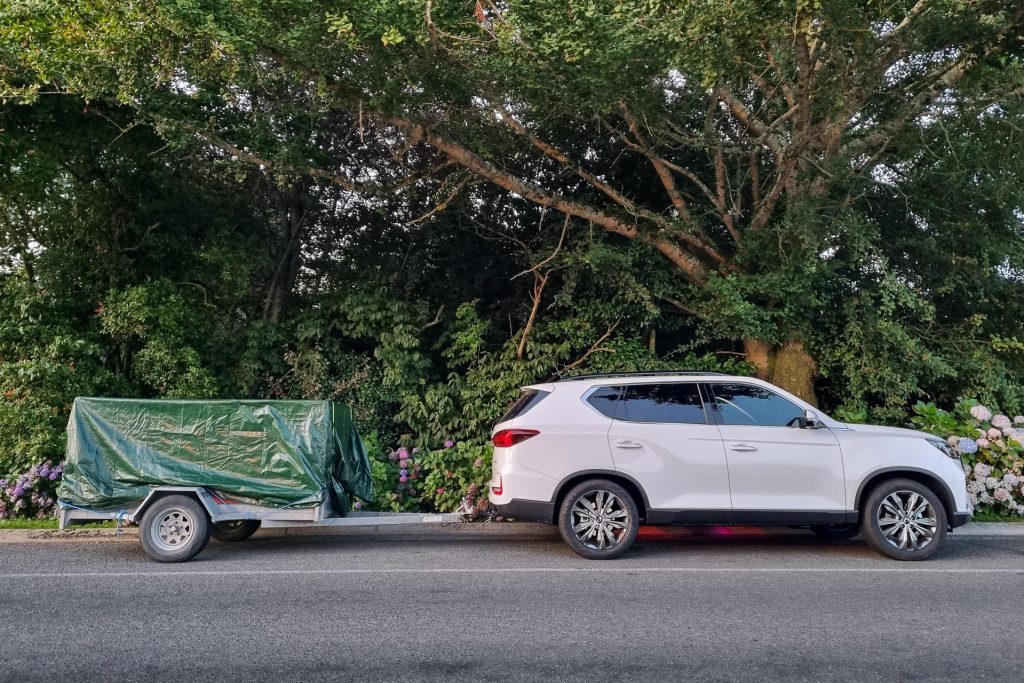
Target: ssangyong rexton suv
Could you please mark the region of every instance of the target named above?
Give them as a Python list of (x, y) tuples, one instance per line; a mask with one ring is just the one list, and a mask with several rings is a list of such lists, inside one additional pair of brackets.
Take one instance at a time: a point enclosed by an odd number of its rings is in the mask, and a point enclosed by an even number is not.
[(946, 443), (930, 435), (908, 429), (840, 423), (774, 385), (752, 378), (705, 373), (669, 373), (586, 376), (528, 387), (491, 433), (495, 449), (489, 499), (504, 516), (558, 524), (565, 542), (582, 557), (607, 560), (623, 553), (634, 542), (639, 524), (737, 524), (807, 526), (822, 537), (847, 538), (860, 534), (883, 555), (902, 560), (924, 560), (940, 550), (948, 530), (967, 523), (972, 513), (962, 464)]

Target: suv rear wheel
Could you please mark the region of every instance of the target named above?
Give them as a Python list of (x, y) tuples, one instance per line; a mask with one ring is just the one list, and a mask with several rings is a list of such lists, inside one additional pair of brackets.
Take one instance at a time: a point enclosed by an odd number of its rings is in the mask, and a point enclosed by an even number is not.
[(639, 518), (637, 506), (631, 495), (620, 484), (604, 479), (595, 479), (583, 482), (573, 487), (565, 497), (559, 510), (559, 526), (563, 539), (578, 554), (588, 559), (612, 559), (621, 555), (632, 545), (636, 537)]
[(946, 512), (939, 496), (930, 488), (916, 481), (908, 479), (892, 479), (883, 482), (871, 491), (862, 507), (862, 532), (867, 543), (880, 553), (897, 560), (924, 560), (935, 554), (941, 547), (945, 539), (948, 524)]

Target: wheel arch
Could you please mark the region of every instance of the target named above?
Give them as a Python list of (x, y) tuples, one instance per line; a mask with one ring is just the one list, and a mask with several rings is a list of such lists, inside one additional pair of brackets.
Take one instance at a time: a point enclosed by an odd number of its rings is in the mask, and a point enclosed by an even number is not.
[(622, 486), (629, 492), (637, 506), (640, 519), (645, 521), (649, 504), (646, 494), (642, 486), (631, 476), (612, 470), (604, 470), (597, 469), (576, 472), (563, 479), (557, 486), (555, 495), (553, 500), (552, 517), (551, 523), (558, 523), (558, 512), (566, 495), (574, 486), (585, 481), (595, 479), (606, 479), (614, 482)]
[(212, 522), (213, 514), (209, 502), (206, 498), (209, 494), (201, 487), (157, 487), (152, 489), (143, 501), (132, 514), (132, 521), (139, 523), (147, 510), (161, 499), (174, 495), (181, 495), (195, 499), (206, 512), (208, 519)]
[(864, 498), (875, 488), (884, 481), (900, 478), (910, 479), (930, 488), (938, 495), (946, 513), (947, 520), (951, 521), (956, 510), (955, 497), (947, 484), (932, 472), (918, 468), (896, 466), (874, 471), (867, 475), (858, 488), (855, 500), (855, 510), (859, 515)]

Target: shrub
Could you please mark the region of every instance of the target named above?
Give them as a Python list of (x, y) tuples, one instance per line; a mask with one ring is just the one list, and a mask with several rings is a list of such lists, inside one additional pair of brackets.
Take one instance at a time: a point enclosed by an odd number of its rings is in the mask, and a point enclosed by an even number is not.
[(16, 476), (0, 480), (0, 519), (13, 518), (35, 518), (42, 519), (54, 515), (56, 511), (56, 490), (63, 471), (63, 462), (54, 466), (51, 461), (45, 461)]
[[(492, 510), (487, 498), (487, 488), (490, 477), (490, 466), (492, 453), (490, 444), (467, 442), (456, 443), (448, 439), (440, 448), (400, 447), (393, 449), (383, 449), (376, 445), (376, 434), (365, 440), (370, 444), (371, 464), (377, 501), (372, 507), (390, 511), (413, 511), (460, 512), (472, 518), (490, 514)], [(359, 510), (364, 505), (357, 501), (354, 507)]]
[(958, 401), (952, 412), (939, 409), (934, 404), (920, 402), (914, 406), (913, 422), (919, 428), (944, 438), (960, 455), (968, 479), (967, 488), (972, 501), (978, 511), (1006, 515), (1024, 515), (1024, 415), (1012, 419), (989, 408), (972, 399)]

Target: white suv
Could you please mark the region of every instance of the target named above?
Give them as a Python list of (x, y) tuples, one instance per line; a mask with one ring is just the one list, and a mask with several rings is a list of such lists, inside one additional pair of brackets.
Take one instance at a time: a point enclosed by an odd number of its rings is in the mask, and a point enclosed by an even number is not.
[(524, 388), (522, 396), (493, 429), (494, 456), (489, 498), (503, 516), (559, 524), (563, 539), (579, 554), (590, 559), (610, 559), (624, 553), (635, 540), (638, 524), (740, 524), (806, 526), (823, 537), (850, 538), (861, 532), (870, 545), (887, 556), (903, 560), (927, 559), (941, 547), (947, 531), (968, 522), (972, 512), (961, 462), (944, 441), (909, 429), (840, 423), (776, 386), (753, 378), (707, 373), (635, 373), (584, 376)]

